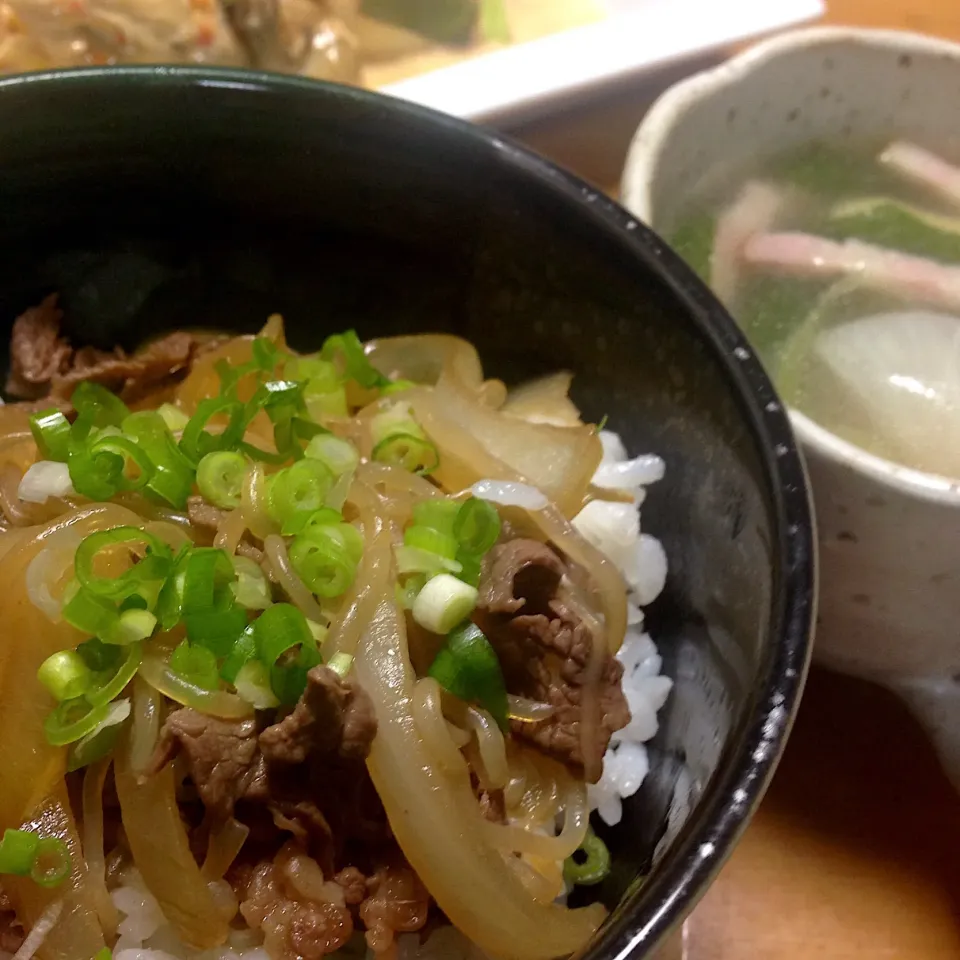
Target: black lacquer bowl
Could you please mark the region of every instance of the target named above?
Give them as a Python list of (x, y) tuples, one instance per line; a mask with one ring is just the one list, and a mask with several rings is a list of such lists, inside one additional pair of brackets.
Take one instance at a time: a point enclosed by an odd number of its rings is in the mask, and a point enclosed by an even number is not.
[(648, 623), (675, 684), (651, 748), (651, 773), (609, 837), (616, 866), (598, 893), (614, 912), (588, 949), (588, 957), (618, 958), (651, 950), (695, 903), (727, 855), (763, 792), (787, 735), (806, 671), (815, 601), (813, 528), (802, 467), (784, 409), (732, 321), (687, 268), (656, 236), (586, 185), (496, 135), (380, 96), (286, 77), (175, 68), (133, 68), (14, 77), (0, 81), (0, 315), (6, 323), (50, 291), (59, 291), (76, 341), (130, 346), (163, 328), (215, 326), (252, 332), (273, 312), (282, 312), (294, 347), (317, 347), (325, 335), (354, 325), (363, 337), (408, 332), (451, 330), (475, 342), (489, 372), (512, 381), (564, 367), (575, 372), (575, 399), (591, 420), (606, 416), (634, 453), (653, 451), (666, 458), (667, 478), (652, 488), (642, 511), (645, 528), (663, 541), (671, 565), (666, 591), (649, 612)]

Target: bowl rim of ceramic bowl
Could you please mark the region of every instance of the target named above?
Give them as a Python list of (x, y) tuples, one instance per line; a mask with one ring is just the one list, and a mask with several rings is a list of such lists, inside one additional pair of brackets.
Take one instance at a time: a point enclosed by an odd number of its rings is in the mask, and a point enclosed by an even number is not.
[(371, 117), (386, 109), (410, 120), (410, 130), (428, 127), (478, 149), (497, 151), (518, 174), (550, 192), (552, 199), (571, 210), (658, 279), (687, 317), (728, 384), (756, 448), (763, 482), (770, 487), (769, 509), (777, 542), (770, 546), (776, 579), (768, 621), (769, 638), (740, 720), (714, 775), (674, 843), (671, 860), (647, 881), (630, 889), (585, 956), (609, 959), (629, 957), (635, 950), (652, 948), (680, 922), (716, 875), (760, 800), (777, 764), (796, 710), (810, 658), (816, 601), (816, 560), (812, 505), (803, 464), (789, 419), (766, 374), (733, 320), (694, 273), (654, 234), (625, 209), (583, 181), (499, 133), (386, 95), (293, 76), (230, 68), (137, 65), (119, 67), (66, 69), (0, 78), (0, 113), (4, 95), (13, 88), (31, 88), (31, 95), (49, 99), (60, 86), (140, 84), (144, 97), (159, 87), (185, 88), (200, 96), (203, 87), (215, 87), (237, 97), (266, 94), (302, 98), (340, 98), (372, 108)]
[[(665, 147), (687, 110), (700, 100), (749, 80), (754, 71), (787, 54), (846, 43), (856, 46), (870, 46), (897, 52), (945, 57), (957, 61), (960, 70), (960, 43), (915, 32), (855, 27), (814, 26), (792, 30), (757, 43), (719, 66), (710, 68), (678, 82), (658, 98), (641, 122), (631, 141), (624, 167), (622, 197), (626, 207), (648, 224), (651, 220), (653, 198), (651, 188)], [(872, 453), (842, 438), (793, 407), (788, 411), (800, 442), (837, 463), (853, 467), (879, 483), (897, 490), (902, 494), (955, 507), (960, 503), (960, 479), (911, 468)]]

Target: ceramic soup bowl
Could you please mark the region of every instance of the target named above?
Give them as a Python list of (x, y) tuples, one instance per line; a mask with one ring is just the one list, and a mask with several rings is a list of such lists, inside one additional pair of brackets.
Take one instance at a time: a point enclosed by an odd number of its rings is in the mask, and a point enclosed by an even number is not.
[[(886, 137), (937, 143), (960, 133), (960, 45), (908, 33), (821, 28), (792, 32), (760, 44), (718, 68), (697, 75), (673, 87), (651, 109), (632, 142), (624, 177), (625, 205), (656, 229), (668, 232), (685, 197), (705, 172), (722, 167), (737, 169), (810, 141), (837, 143), (881, 140)], [(805, 454), (814, 491), (822, 565), (815, 659), (827, 666), (881, 683), (901, 695), (926, 727), (955, 786), (960, 784), (960, 481), (917, 472), (872, 455), (839, 438), (795, 410), (791, 415)]]

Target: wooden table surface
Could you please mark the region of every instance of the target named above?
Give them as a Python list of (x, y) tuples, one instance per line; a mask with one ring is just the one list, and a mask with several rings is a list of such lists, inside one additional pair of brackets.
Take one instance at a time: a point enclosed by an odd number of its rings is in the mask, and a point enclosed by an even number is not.
[[(769, 792), (733, 856), (666, 955), (691, 960), (943, 960), (960, 958), (960, 799), (952, 792), (918, 726), (894, 697), (865, 683), (813, 670), (788, 748)], [(514, 131), (529, 144), (602, 187), (615, 191), (627, 144), (645, 109), (644, 92), (626, 87)], [(826, 22), (910, 29), (960, 40), (960, 0), (829, 0)]]

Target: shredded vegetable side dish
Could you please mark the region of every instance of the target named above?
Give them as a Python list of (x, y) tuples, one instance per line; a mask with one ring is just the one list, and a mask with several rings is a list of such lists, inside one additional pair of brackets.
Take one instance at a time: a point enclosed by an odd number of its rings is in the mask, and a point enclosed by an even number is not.
[(629, 458), (617, 435), (582, 422), (564, 372), (512, 389), (484, 374), (476, 349), (459, 337), (430, 334), (362, 342), (352, 330), (328, 336), (316, 354), (294, 353), (276, 316), (254, 337), (173, 332), (132, 353), (77, 347), (64, 338), (55, 296), (20, 316), (13, 328), (7, 405), (0, 407), (0, 831), (0, 960), (317, 960), (328, 953), (402, 960), (416, 956), (548, 960), (580, 949), (605, 919), (601, 904), (570, 908), (567, 893), (603, 882), (616, 856), (590, 823), (614, 825), (648, 769), (645, 748), (670, 689), (642, 613), (663, 587), (667, 561), (659, 543), (638, 527), (645, 486), (662, 478), (665, 464), (653, 454)]
[(514, 44), (520, 44), (601, 19), (607, 13), (597, 0), (319, 0), (1, 0), (0, 5), (0, 72), (16, 72), (57, 67), (149, 63), (197, 64), (259, 68), (376, 88)]

